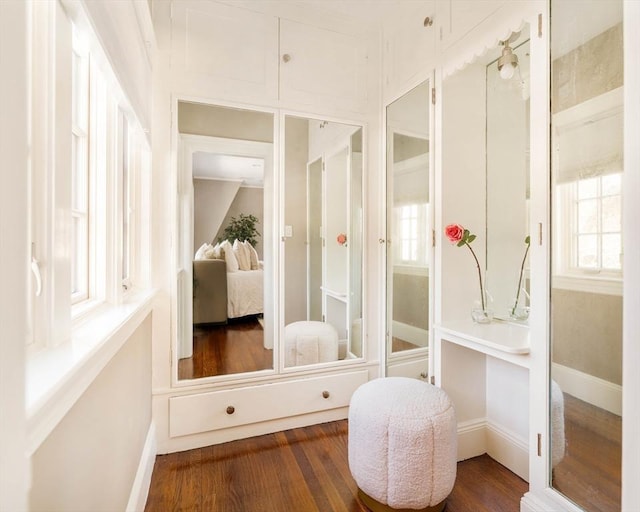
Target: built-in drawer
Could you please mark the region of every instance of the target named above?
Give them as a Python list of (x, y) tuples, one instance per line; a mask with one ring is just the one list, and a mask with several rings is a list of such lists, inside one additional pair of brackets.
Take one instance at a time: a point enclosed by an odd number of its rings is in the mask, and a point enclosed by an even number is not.
[(216, 391), (185, 396), (173, 397), (169, 399), (169, 425), (170, 437), (182, 436), (282, 418), (348, 406), (353, 392), (368, 380), (368, 370), (361, 370), (342, 374), (307, 378), (284, 382), (271, 383), (229, 390)]

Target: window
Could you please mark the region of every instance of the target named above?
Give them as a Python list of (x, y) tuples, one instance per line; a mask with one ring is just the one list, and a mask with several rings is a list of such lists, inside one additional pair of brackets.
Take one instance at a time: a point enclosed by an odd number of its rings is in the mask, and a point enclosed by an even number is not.
[(72, 238), (71, 249), (71, 291), (73, 304), (86, 299), (89, 295), (89, 140), (89, 103), (90, 99), (89, 64), (88, 54), (81, 47), (78, 37), (74, 30), (72, 64), (72, 91), (71, 188), (71, 215), (72, 221), (71, 234)]
[(394, 232), (398, 233), (398, 241), (396, 248), (395, 260), (397, 264), (405, 265), (426, 267), (428, 263), (427, 259), (428, 249), (427, 251), (428, 221), (428, 203), (410, 204), (395, 207), (395, 219), (396, 225)]
[(146, 245), (141, 255), (142, 236), (148, 237), (148, 217), (142, 214), (148, 210), (149, 150), (148, 142), (100, 44), (82, 10), (66, 11), (60, 2), (37, 2), (32, 5), (32, 24), (29, 28), (31, 43), (31, 86), (30, 237), (32, 258), (30, 312), (30, 335), (28, 342), (30, 353), (61, 345), (72, 339), (80, 318), (85, 322), (107, 308), (94, 309), (99, 305), (117, 306), (124, 298), (122, 284), (144, 286), (149, 280), (144, 260), (149, 257)]
[(622, 173), (615, 173), (592, 177), (558, 185), (559, 214), (563, 219), (563, 228), (559, 242), (564, 260), (561, 266), (567, 274), (599, 274), (605, 277), (620, 277), (622, 265), (622, 229), (621, 217), (622, 197), (621, 193)]

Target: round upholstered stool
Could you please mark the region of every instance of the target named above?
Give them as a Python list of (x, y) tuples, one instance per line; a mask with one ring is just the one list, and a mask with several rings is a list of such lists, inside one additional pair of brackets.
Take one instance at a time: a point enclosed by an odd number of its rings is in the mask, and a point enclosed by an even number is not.
[(373, 380), (359, 387), (351, 398), (348, 423), (348, 453), (350, 470), (358, 486), (360, 499), (372, 511), (404, 510), (433, 512), (443, 510), (446, 498), (453, 488), (456, 476), (457, 430), (454, 408), (450, 398), (442, 389), (418, 380), (400, 377), (389, 377)]
[(295, 366), (334, 361), (338, 360), (338, 332), (332, 325), (324, 322), (316, 321), (298, 321), (285, 326), (285, 366)]

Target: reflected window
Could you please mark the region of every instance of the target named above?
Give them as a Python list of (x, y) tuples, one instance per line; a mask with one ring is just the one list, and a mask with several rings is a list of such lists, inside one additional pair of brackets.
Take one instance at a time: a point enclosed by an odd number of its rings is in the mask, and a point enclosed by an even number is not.
[(592, 177), (558, 185), (558, 213), (562, 218), (559, 245), (562, 249), (563, 259), (560, 266), (567, 273), (602, 273), (618, 278), (621, 274), (622, 257), (621, 190), (622, 173), (615, 173), (606, 175)]
[(395, 224), (394, 231), (399, 234), (399, 242), (397, 245), (397, 253), (394, 260), (401, 265), (427, 266), (427, 231), (419, 227), (428, 225), (428, 203), (422, 203), (420, 204), (414, 204), (404, 205), (394, 208), (395, 212)]

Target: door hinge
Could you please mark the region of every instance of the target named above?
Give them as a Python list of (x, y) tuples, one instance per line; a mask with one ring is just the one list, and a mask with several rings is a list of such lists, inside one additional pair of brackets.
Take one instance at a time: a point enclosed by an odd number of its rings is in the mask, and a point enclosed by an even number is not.
[(537, 454), (540, 458), (542, 455), (542, 444), (541, 437), (542, 437), (540, 433), (538, 433), (537, 436)]
[(435, 247), (436, 245), (436, 240), (435, 229), (432, 229), (432, 247)]
[(433, 385), (435, 385), (435, 377), (433, 374), (430, 378), (430, 383)]
[(539, 244), (541, 247), (543, 243), (542, 228), (542, 223), (538, 223)]
[(434, 106), (436, 103), (436, 92), (435, 88), (432, 88), (431, 101)]
[(538, 14), (538, 37), (541, 38), (542, 36), (542, 13)]

